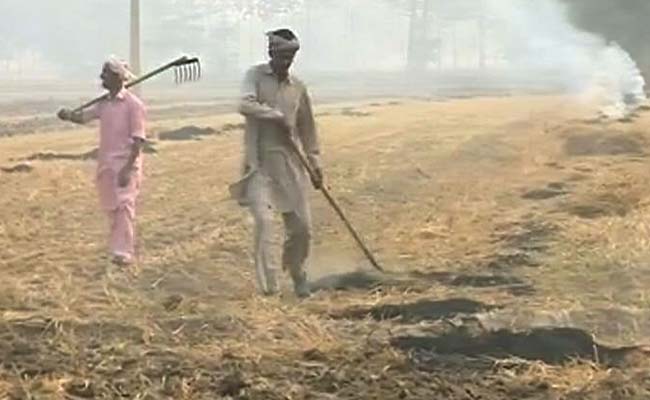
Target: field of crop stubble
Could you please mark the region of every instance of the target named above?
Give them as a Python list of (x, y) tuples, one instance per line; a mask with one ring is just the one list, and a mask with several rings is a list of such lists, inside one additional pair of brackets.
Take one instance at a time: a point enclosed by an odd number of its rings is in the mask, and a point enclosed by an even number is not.
[(52, 124), (31, 134), (0, 138), (0, 313), (0, 398), (278, 399), (648, 399), (650, 380), (645, 344), (650, 333), (650, 234), (650, 113), (643, 112), (631, 122), (597, 121), (588, 107), (562, 96), (504, 96), (453, 100), (382, 99), (318, 106), (326, 175), (331, 190), (388, 271), (384, 276), (373, 272), (323, 199), (313, 194), (315, 244), (309, 272), (316, 294), (305, 302), (295, 299), (285, 278), (282, 297), (262, 298), (254, 293), (250, 248), (252, 225), (247, 213), (227, 198), (227, 184), (238, 178), (242, 120), (236, 114), (161, 112), (153, 115), (149, 130), (156, 138), (147, 151), (146, 174), (139, 214), (139, 268), (126, 273), (111, 266), (104, 254), (106, 224), (98, 208), (92, 181), (96, 126), (76, 128)]

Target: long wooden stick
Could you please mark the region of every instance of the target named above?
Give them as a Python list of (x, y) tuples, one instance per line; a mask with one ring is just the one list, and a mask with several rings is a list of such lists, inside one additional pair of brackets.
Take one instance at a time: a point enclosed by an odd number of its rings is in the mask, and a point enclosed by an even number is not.
[[(320, 190), (326, 199), (343, 222), (354, 239), (374, 268), (384, 273), (384, 269), (379, 264), (358, 234), (333, 197), (331, 195), (324, 185), (321, 185)], [(289, 139), (288, 141), (292, 149), (297, 156), (304, 167), (307, 171), (313, 183), (315, 178), (315, 174), (304, 155), (293, 140)]]

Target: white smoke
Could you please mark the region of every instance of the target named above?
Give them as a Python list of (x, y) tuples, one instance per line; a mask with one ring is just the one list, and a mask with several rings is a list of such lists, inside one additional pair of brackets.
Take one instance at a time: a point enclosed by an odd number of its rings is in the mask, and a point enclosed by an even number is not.
[(611, 118), (623, 118), (628, 116), (648, 100), (644, 91), (645, 82), (637, 65), (627, 52), (614, 42), (602, 51), (599, 64), (604, 68), (596, 72), (594, 86), (600, 95), (601, 102), (604, 104), (600, 110), (604, 116)]
[(570, 91), (588, 96), (596, 103), (602, 115), (611, 118), (622, 118), (627, 116), (648, 100), (644, 92), (645, 82), (639, 69), (628, 53), (615, 43), (608, 43), (599, 36), (579, 30), (571, 24), (566, 6), (555, 0), (487, 0), (488, 11), (506, 26), (506, 46), (510, 61), (520, 67), (555, 74)]

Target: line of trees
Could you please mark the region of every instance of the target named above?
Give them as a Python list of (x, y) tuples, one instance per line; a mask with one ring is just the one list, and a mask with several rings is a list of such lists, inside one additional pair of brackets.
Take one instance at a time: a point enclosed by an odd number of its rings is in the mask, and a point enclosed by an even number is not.
[[(45, 63), (58, 66), (70, 76), (89, 76), (97, 67), (96, 63), (110, 52), (128, 56), (128, 4), (112, 0), (66, 0), (64, 7), (59, 2), (42, 0), (26, 6), (24, 0), (0, 0), (0, 70), (24, 51), (39, 55)], [(271, 21), (283, 16), (292, 15), (302, 18), (303, 34), (307, 42), (318, 43), (310, 26), (317, 23), (311, 18), (312, 10), (323, 10), (333, 6), (344, 14), (346, 8), (353, 10), (355, 0), (157, 0), (142, 2), (142, 26), (143, 56), (146, 66), (177, 55), (181, 51), (201, 53), (209, 64), (224, 67), (235, 64), (232, 60), (238, 59), (241, 45), (239, 41), (240, 33), (248, 20)], [(395, 17), (408, 20), (410, 28), (403, 39), (409, 44), (404, 56), (410, 68), (423, 68), (430, 63), (440, 62), (441, 47), (439, 30), (442, 23), (459, 17), (473, 19), (477, 23), (478, 55), (479, 65), (486, 65), (486, 33), (491, 27), (482, 10), (482, 0), (378, 0), (395, 10)], [(609, 40), (615, 40), (629, 52), (650, 80), (650, 0), (560, 0), (567, 4), (571, 20), (580, 29), (598, 34)], [(364, 16), (373, 10), (357, 9), (348, 12), (347, 29), (353, 32), (356, 18)], [(445, 45), (453, 47), (452, 38)]]

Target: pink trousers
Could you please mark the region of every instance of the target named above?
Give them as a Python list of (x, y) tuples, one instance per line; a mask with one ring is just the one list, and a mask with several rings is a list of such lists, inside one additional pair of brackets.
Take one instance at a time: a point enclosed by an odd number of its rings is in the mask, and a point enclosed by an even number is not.
[(139, 170), (134, 171), (131, 177), (129, 184), (125, 187), (119, 187), (117, 180), (117, 172), (112, 169), (104, 169), (98, 173), (97, 180), (97, 188), (101, 206), (108, 216), (110, 232), (109, 239), (109, 249), (112, 255), (125, 257), (132, 260), (135, 256), (135, 232), (136, 202), (139, 192), (142, 177)]

